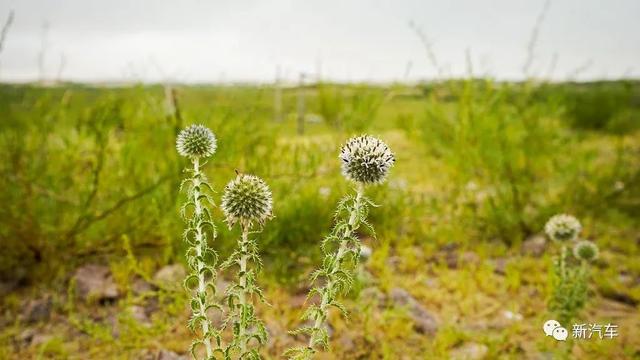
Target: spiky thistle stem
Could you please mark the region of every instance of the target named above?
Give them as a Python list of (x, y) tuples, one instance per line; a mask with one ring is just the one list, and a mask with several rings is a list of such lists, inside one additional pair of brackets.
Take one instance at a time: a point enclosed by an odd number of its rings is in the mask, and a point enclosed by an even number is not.
[[(184, 241), (189, 245), (186, 256), (190, 272), (184, 280), (184, 286), (192, 296), (191, 305), (192, 315), (188, 322), (188, 327), (192, 332), (197, 333), (196, 328), (200, 328), (201, 334), (192, 344), (190, 350), (193, 357), (197, 359), (196, 348), (201, 345), (205, 346), (207, 360), (214, 359), (214, 353), (221, 349), (221, 338), (220, 331), (214, 328), (206, 313), (212, 308), (223, 309), (215, 300), (216, 286), (215, 288), (217, 253), (207, 245), (207, 228), (208, 226), (212, 240), (216, 238), (216, 228), (212, 220), (208, 206), (216, 206), (208, 192), (213, 192), (201, 168), (200, 160), (205, 159), (213, 155), (217, 147), (217, 139), (211, 130), (202, 125), (192, 125), (179, 132), (176, 141), (176, 148), (179, 154), (191, 160), (192, 169), (185, 170), (190, 176), (182, 182), (181, 187), (188, 182), (188, 199), (181, 209), (181, 215), (186, 220), (187, 226), (183, 234)], [(214, 337), (216, 341), (216, 349), (212, 348), (211, 341)], [(187, 216), (187, 209), (192, 207), (193, 211)]]
[[(350, 138), (342, 147), (339, 155), (343, 176), (356, 184), (356, 195), (343, 198), (339, 204), (335, 216), (335, 224), (331, 234), (323, 240), (322, 249), (325, 255), (322, 267), (314, 272), (311, 277), (312, 284), (316, 284), (320, 278), (324, 279), (324, 285), (315, 286), (309, 291), (308, 299), (318, 294), (320, 303), (310, 305), (302, 316), (303, 320), (310, 320), (314, 325), (293, 330), (293, 334), (306, 334), (310, 337), (307, 346), (289, 349), (283, 354), (290, 359), (311, 359), (319, 346), (326, 350), (329, 346), (329, 337), (326, 326), (330, 306), (337, 308), (347, 317), (346, 308), (335, 299), (341, 293), (349, 293), (354, 281), (354, 270), (357, 268), (361, 250), (361, 245), (355, 231), (362, 225), (375, 235), (373, 228), (366, 220), (369, 206), (376, 206), (364, 196), (364, 186), (383, 183), (395, 161), (395, 156), (386, 143), (379, 139), (368, 135)], [(345, 260), (350, 258), (352, 262), (345, 264)], [(330, 247), (337, 248), (334, 253)]]
[[(336, 282), (335, 275), (340, 269), (343, 258), (348, 249), (349, 240), (347, 240), (350, 236), (357, 228), (358, 213), (360, 206), (360, 202), (363, 195), (363, 189), (362, 185), (359, 185), (357, 191), (354, 206), (349, 218), (348, 225), (345, 229), (337, 252), (335, 256), (335, 261), (331, 261), (328, 271), (328, 280), (325, 287), (321, 291), (322, 297), (319, 309), (320, 311), (315, 313), (315, 317), (313, 329), (313, 333), (317, 333), (327, 318), (321, 314), (327, 313), (327, 309), (335, 295), (337, 289), (334, 288)], [(315, 344), (314, 336), (311, 336), (309, 340), (308, 347), (313, 348)]]
[[(204, 240), (201, 221), (202, 217), (202, 209), (200, 201), (200, 191), (199, 191), (201, 183), (199, 164), (199, 158), (193, 159), (194, 183), (193, 199), (195, 206), (195, 218), (197, 218), (196, 231), (196, 251), (197, 255), (196, 257), (198, 277), (198, 296), (205, 293), (205, 289), (206, 283), (204, 277), (203, 270), (205, 265), (202, 257), (207, 245)], [(206, 303), (201, 299), (198, 303), (201, 314), (206, 317)], [(209, 334), (209, 323), (208, 319), (201, 323), (203, 334)], [(212, 357), (213, 353), (211, 345), (209, 341), (205, 341), (205, 345), (208, 358)]]
[(560, 255), (559, 262), (561, 279), (564, 281), (566, 279), (567, 275), (566, 268), (566, 264), (567, 250), (565, 245), (562, 245), (560, 251)]
[[(252, 298), (255, 294), (260, 300), (264, 301), (262, 290), (257, 286), (256, 276), (262, 266), (255, 240), (249, 238), (251, 231), (251, 224), (245, 221), (239, 221), (241, 229), (241, 237), (238, 242), (238, 247), (221, 267), (226, 269), (236, 265), (238, 269), (237, 282), (227, 289), (226, 298), (230, 311), (226, 324), (232, 324), (234, 338), (225, 350), (225, 358), (230, 360), (236, 351), (239, 359), (259, 359), (260, 357), (257, 349), (250, 348), (249, 341), (254, 337), (260, 345), (266, 344), (267, 336), (266, 329), (263, 322), (256, 316)], [(250, 262), (255, 265), (250, 269)]]
[[(239, 305), (241, 309), (245, 309), (247, 306), (247, 297), (248, 293), (247, 282), (247, 264), (249, 255), (248, 254), (248, 238), (249, 228), (246, 224), (242, 224), (242, 234), (240, 246), (241, 250), (241, 256), (239, 265), (240, 269), (239, 276), (239, 281), (241, 289), (239, 296)], [(245, 335), (247, 329), (243, 326), (239, 326), (239, 333), (241, 354), (246, 353), (248, 340)]]
[(249, 238), (254, 224), (263, 225), (266, 220), (272, 217), (272, 204), (271, 193), (266, 183), (256, 176), (240, 174), (226, 186), (222, 201), (222, 207), (230, 227), (237, 223), (240, 227), (241, 235), (236, 250), (221, 266), (226, 269), (234, 266), (238, 266), (237, 283), (227, 288), (226, 299), (230, 310), (230, 314), (225, 323), (232, 323), (233, 339), (225, 350), (225, 358), (230, 359), (235, 353), (239, 359), (260, 359), (258, 348), (251, 348), (249, 342), (254, 337), (260, 345), (265, 344), (267, 339), (266, 329), (262, 321), (256, 316), (253, 301), (254, 294), (265, 303), (262, 291), (257, 285), (256, 277), (262, 266), (258, 250), (257, 240)]
[(187, 259), (191, 272), (185, 280), (185, 288), (193, 294), (191, 301), (192, 316), (189, 321), (189, 327), (193, 332), (199, 323), (201, 330), (201, 337), (193, 342), (191, 349), (192, 355), (196, 357), (195, 350), (198, 345), (204, 345), (206, 351), (207, 359), (213, 359), (214, 349), (211, 343), (212, 338), (216, 338), (216, 345), (220, 346), (220, 332), (214, 328), (207, 314), (208, 309), (221, 307), (213, 299), (215, 292), (214, 282), (217, 274), (215, 267), (217, 260), (217, 253), (207, 245), (207, 228), (208, 226), (213, 240), (216, 236), (216, 228), (211, 219), (210, 212), (205, 202), (212, 206), (215, 205), (205, 189), (212, 190), (201, 170), (200, 157), (192, 157), (191, 178), (184, 181), (189, 182), (188, 197), (189, 201), (182, 208), (183, 215), (186, 219), (186, 208), (193, 206), (193, 211), (191, 217), (187, 219), (188, 226), (184, 234), (184, 239), (190, 246), (187, 250)]
[[(332, 232), (323, 242), (323, 250), (325, 254), (322, 268), (314, 272), (311, 277), (312, 283), (317, 283), (321, 277), (325, 282), (323, 287), (314, 286), (309, 293), (309, 299), (314, 295), (320, 296), (320, 302), (309, 306), (303, 315), (303, 319), (311, 320), (313, 325), (309, 327), (304, 327), (292, 332), (295, 333), (305, 333), (310, 337), (307, 346), (288, 350), (285, 355), (292, 359), (311, 359), (316, 352), (318, 347), (325, 349), (329, 347), (329, 338), (326, 328), (326, 324), (329, 313), (329, 308), (333, 306), (340, 310), (344, 316), (348, 316), (346, 309), (336, 298), (341, 293), (348, 293), (353, 283), (354, 273), (359, 257), (361, 245), (356, 233), (357, 229), (362, 225), (373, 231), (372, 227), (366, 221), (368, 208), (374, 204), (364, 196), (364, 187), (363, 183), (357, 183), (355, 196), (347, 196), (340, 202), (336, 216), (336, 224)], [(354, 266), (347, 266), (344, 261), (350, 257)], [(329, 245), (338, 245), (337, 250), (333, 251), (329, 249)]]

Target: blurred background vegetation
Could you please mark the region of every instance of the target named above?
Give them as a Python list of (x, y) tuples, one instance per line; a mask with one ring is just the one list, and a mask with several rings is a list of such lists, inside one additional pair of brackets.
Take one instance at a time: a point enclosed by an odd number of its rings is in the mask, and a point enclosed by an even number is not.
[[(319, 263), (321, 237), (331, 229), (333, 207), (350, 186), (341, 176), (337, 156), (339, 145), (351, 135), (367, 132), (387, 141), (398, 157), (388, 183), (371, 189), (369, 194), (380, 206), (370, 212), (378, 239), (361, 234), (374, 253), (365, 266), (361, 291), (378, 291), (385, 297), (396, 288), (405, 289), (438, 319), (438, 332), (425, 335), (408, 327), (403, 307), (367, 305), (357, 290), (348, 304), (354, 315), (348, 324), (338, 317), (333, 320), (335, 347), (329, 358), (401, 358), (398, 349), (408, 358), (464, 356), (474, 349), (487, 358), (552, 356), (557, 349), (541, 335), (547, 289), (545, 276), (553, 249), (532, 250), (548, 217), (563, 211), (583, 220), (585, 237), (595, 241), (604, 252), (594, 275), (593, 298), (584, 321), (618, 322), (622, 336), (614, 340), (571, 342), (574, 357), (637, 358), (640, 354), (640, 320), (637, 309), (640, 298), (640, 132), (640, 82), (632, 81), (581, 83), (496, 82), (484, 78), (411, 85), (390, 85), (314, 83), (303, 87), (243, 86), (147, 86), (97, 87), (69, 84), (50, 86), (0, 85), (0, 281), (1, 285), (0, 358), (142, 358), (140, 349), (166, 349), (182, 354), (188, 346), (184, 293), (159, 286), (152, 294), (159, 302), (146, 327), (136, 324), (127, 308), (146, 300), (133, 294), (134, 279), (141, 278), (153, 284), (153, 274), (168, 264), (183, 264), (184, 247), (180, 240), (183, 224), (177, 213), (183, 197), (178, 188), (186, 162), (175, 153), (175, 135), (186, 125), (199, 122), (211, 128), (219, 139), (218, 151), (204, 168), (214, 188), (220, 192), (237, 170), (262, 176), (273, 190), (275, 219), (268, 223), (259, 239), (266, 266), (261, 278), (273, 307), (263, 310), (273, 338), (264, 356), (276, 358), (286, 345), (296, 340), (285, 332), (295, 327), (309, 272)], [(84, 304), (72, 296), (74, 270), (89, 263), (108, 266), (119, 291), (115, 304)], [(44, 296), (52, 304), (46, 319), (29, 323), (23, 312)], [(221, 232), (214, 245), (224, 256), (233, 247), (238, 235), (218, 221)], [(507, 308), (516, 319), (503, 327), (491, 324)], [(38, 342), (23, 340), (27, 328), (49, 336)]]

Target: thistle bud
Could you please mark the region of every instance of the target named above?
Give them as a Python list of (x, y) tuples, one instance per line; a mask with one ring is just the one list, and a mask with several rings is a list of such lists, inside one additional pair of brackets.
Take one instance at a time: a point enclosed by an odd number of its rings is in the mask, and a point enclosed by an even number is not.
[(339, 157), (342, 161), (342, 170), (343, 174), (347, 179), (365, 184), (371, 184), (380, 183), (384, 181), (390, 169), (393, 165), (395, 161), (394, 155), (386, 144), (382, 141), (374, 137), (366, 135), (355, 137), (350, 139), (341, 149)]
[(221, 207), (226, 217), (226, 220), (230, 227), (234, 225), (238, 221), (250, 224), (257, 223), (261, 225), (268, 219), (272, 217), (272, 195), (270, 190), (266, 183), (261, 179), (253, 175), (239, 174), (236, 178), (227, 184), (225, 188), (221, 203)]
[(217, 147), (217, 143), (216, 138), (212, 131), (206, 127), (201, 125), (191, 125), (180, 132), (177, 138), (176, 145), (177, 150), (180, 155), (191, 158), (206, 158), (214, 154)]
[(545, 225), (545, 231), (549, 237), (553, 240), (560, 242), (576, 240), (582, 228), (580, 223), (574, 216), (563, 214), (552, 216)]
[(588, 261), (592, 261), (596, 259), (599, 254), (599, 250), (596, 244), (590, 241), (583, 240), (576, 243), (573, 249), (574, 256), (578, 259)]

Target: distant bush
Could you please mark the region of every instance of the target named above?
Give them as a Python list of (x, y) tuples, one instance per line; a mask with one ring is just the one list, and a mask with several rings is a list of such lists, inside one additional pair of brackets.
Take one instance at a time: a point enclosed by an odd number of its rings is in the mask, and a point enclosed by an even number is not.
[(375, 119), (384, 100), (384, 94), (382, 90), (377, 88), (362, 85), (348, 87), (322, 83), (318, 85), (317, 99), (319, 112), (327, 123), (334, 128), (349, 131), (362, 132), (369, 128)]
[(563, 91), (567, 109), (567, 114), (573, 126), (577, 128), (595, 130), (604, 130), (616, 133), (624, 133), (632, 130), (640, 126), (640, 104), (634, 104), (634, 88), (633, 83), (627, 82), (608, 83), (564, 85)]
[(453, 95), (444, 101), (433, 91), (426, 101), (424, 118), (411, 122), (417, 129), (407, 129), (410, 135), (421, 140), (429, 154), (447, 163), (449, 170), (450, 183), (456, 187), (461, 197), (468, 192), (473, 199), (470, 204), (466, 200), (461, 202), (463, 215), (471, 218), (473, 227), (482, 231), (486, 238), (498, 238), (510, 243), (534, 232), (540, 219), (539, 195), (547, 190), (540, 179), (549, 175), (553, 166), (553, 158), (559, 151), (561, 133), (554, 118), (560, 115), (560, 109), (554, 101), (536, 102), (531, 100), (532, 92), (525, 85), (509, 84), (499, 84), (488, 81), (470, 80), (466, 82), (452, 82), (445, 92)]

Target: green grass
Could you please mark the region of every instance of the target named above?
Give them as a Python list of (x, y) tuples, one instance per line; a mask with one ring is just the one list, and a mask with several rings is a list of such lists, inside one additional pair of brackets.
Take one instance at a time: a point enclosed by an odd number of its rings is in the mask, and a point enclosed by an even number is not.
[[(1, 300), (4, 313), (19, 312), (24, 301), (46, 291), (55, 294), (55, 316), (48, 323), (29, 325), (4, 314), (0, 335), (0, 358), (133, 358), (142, 349), (162, 348), (183, 353), (192, 339), (186, 328), (187, 294), (163, 290), (151, 326), (140, 326), (125, 309), (139, 301), (128, 290), (135, 274), (149, 276), (164, 263), (183, 262), (184, 246), (179, 240), (183, 224), (177, 213), (183, 196), (177, 190), (186, 161), (178, 156), (174, 147), (177, 131), (187, 124), (202, 123), (215, 131), (220, 147), (204, 169), (219, 197), (224, 185), (235, 176), (235, 169), (263, 177), (274, 193), (274, 219), (266, 225), (259, 241), (266, 266), (261, 279), (271, 306), (259, 309), (274, 339), (264, 354), (274, 359), (295, 340), (285, 332), (297, 326), (301, 308), (291, 305), (308, 284), (308, 274), (320, 262), (320, 240), (330, 229), (335, 202), (351, 187), (341, 176), (337, 157), (340, 144), (351, 135), (367, 132), (386, 140), (398, 158), (388, 182), (368, 192), (380, 206), (369, 213), (378, 238), (363, 240), (375, 250), (366, 268), (382, 293), (403, 286), (441, 322), (435, 337), (414, 332), (405, 309), (373, 305), (353, 294), (346, 303), (353, 316), (348, 322), (332, 314), (333, 350), (326, 358), (399, 358), (398, 348), (409, 358), (447, 358), (453, 349), (467, 341), (487, 345), (489, 358), (520, 358), (545, 352), (562, 354), (558, 344), (542, 335), (548, 289), (546, 275), (552, 252), (538, 258), (520, 255), (519, 243), (540, 231), (549, 216), (562, 211), (576, 215), (584, 223), (584, 236), (596, 242), (603, 253), (594, 270), (594, 280), (583, 321), (618, 323), (620, 335), (616, 340), (570, 342), (574, 356), (593, 358), (631, 358), (639, 356), (638, 308), (610, 300), (621, 293), (638, 304), (640, 277), (638, 235), (640, 212), (640, 84), (633, 82), (594, 84), (566, 84), (500, 83), (478, 79), (412, 87), (324, 84), (305, 89), (307, 112), (322, 115), (326, 121), (306, 123), (304, 135), (296, 135), (296, 89), (283, 89), (283, 122), (273, 121), (273, 89), (266, 87), (182, 87), (177, 90), (182, 119), (165, 115), (163, 88), (154, 85), (107, 89), (75, 85), (51, 88), (11, 85), (0, 86), (0, 244), (0, 281), (19, 280), (25, 285)], [(91, 262), (108, 263), (126, 296), (113, 306), (86, 305), (67, 297), (68, 277), (76, 266)], [(40, 345), (16, 348), (14, 338), (29, 327), (53, 335)], [(238, 235), (219, 222), (220, 235), (215, 246), (224, 256), (230, 252)], [(455, 270), (446, 266), (447, 251), (455, 243), (455, 257), (471, 251), (479, 256), (479, 262), (459, 261)], [(524, 320), (497, 325), (502, 309), (521, 314)], [(508, 259), (506, 276), (494, 273), (492, 262), (497, 258)], [(118, 325), (120, 337), (113, 337), (110, 316)], [(630, 286), (620, 281), (621, 274), (634, 279)]]

